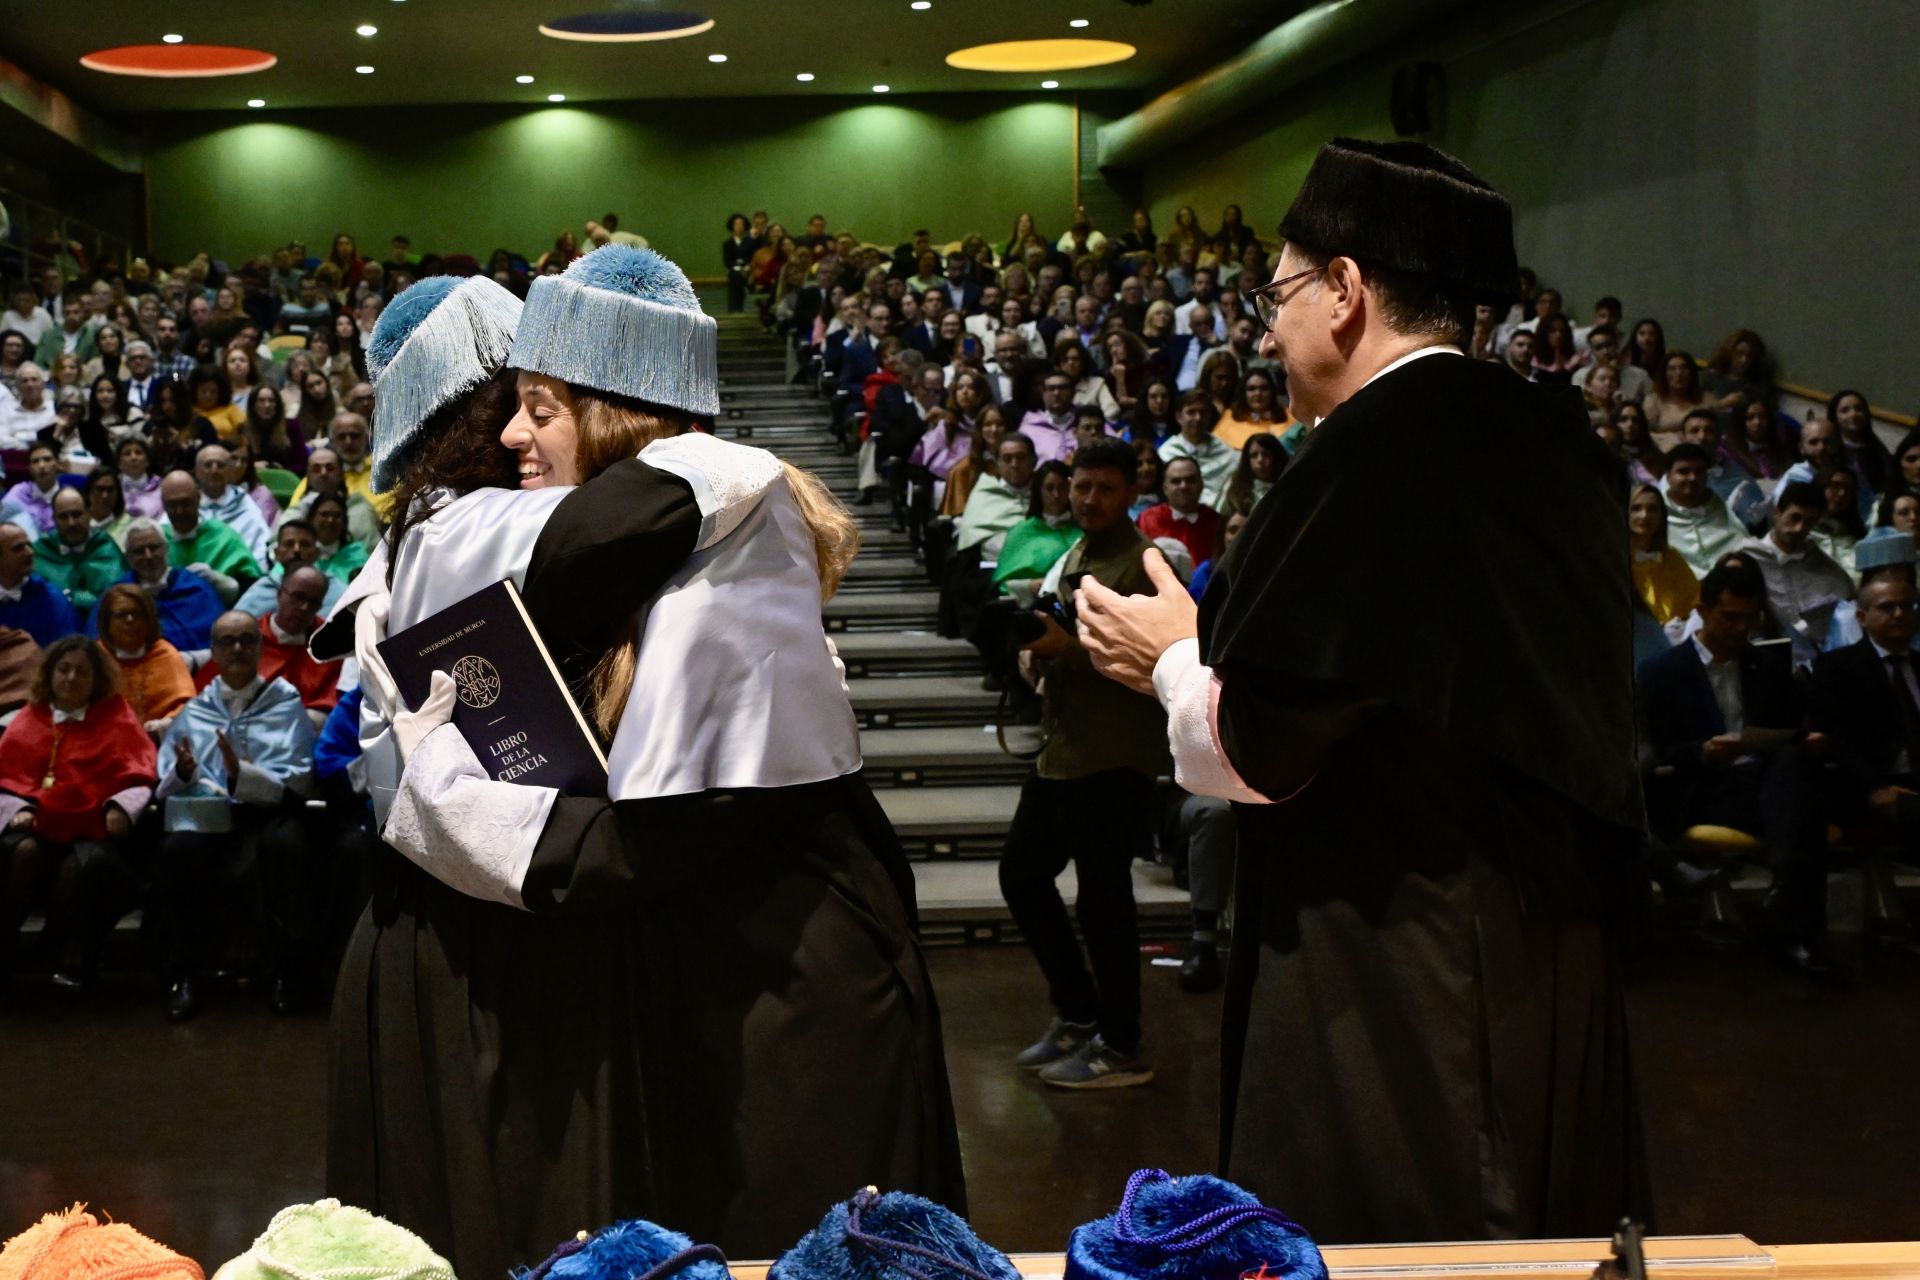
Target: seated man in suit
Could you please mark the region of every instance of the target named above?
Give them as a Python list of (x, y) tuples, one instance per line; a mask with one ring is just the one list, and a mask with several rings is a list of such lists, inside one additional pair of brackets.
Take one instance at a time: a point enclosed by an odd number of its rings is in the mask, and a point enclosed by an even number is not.
[(1835, 606), (1852, 598), (1855, 589), (1849, 574), (1810, 538), (1811, 531), (1825, 513), (1825, 498), (1820, 488), (1810, 482), (1795, 482), (1776, 494), (1769, 534), (1746, 543), (1744, 549), (1753, 555), (1766, 583), (1769, 613), (1775, 634), (1791, 641), (1795, 667), (1809, 666), (1823, 647)]
[(164, 802), (165, 832), (155, 854), (155, 899), (162, 912), (163, 972), (170, 985), (167, 1013), (174, 1021), (193, 1016), (198, 1006), (195, 979), (205, 940), (233, 926), (214, 911), (216, 900), (233, 896), (254, 919), (240, 922), (263, 932), (274, 1011), (291, 1011), (316, 963), (320, 915), (305, 812), (315, 734), (298, 692), (283, 679), (264, 680), (260, 674), (261, 630), (251, 615), (228, 610), (213, 624), (212, 649), (222, 673), (181, 710), (159, 746), (156, 800)]
[(40, 648), (78, 630), (77, 618), (65, 594), (35, 572), (36, 558), (32, 540), (25, 531), (12, 524), (0, 524), (0, 626), (27, 632)]
[[(315, 529), (310, 521), (297, 515), (281, 520), (276, 529), (271, 564), (264, 575), (248, 587), (234, 607), (257, 617), (265, 617), (278, 607), (280, 584), (285, 577), (298, 569), (315, 565), (320, 556)], [(326, 575), (329, 586), (322, 613), (329, 613), (346, 588), (346, 584), (333, 575)]]
[(1755, 646), (1749, 642), (1767, 607), (1766, 583), (1753, 565), (1736, 563), (1714, 569), (1701, 584), (1699, 631), (1641, 669), (1639, 684), (1648, 736), (1662, 771), (1650, 783), (1648, 798), (1656, 829), (1669, 838), (1695, 824), (1723, 825), (1745, 832), (1763, 841), (1774, 881), (1766, 900), (1766, 940), (1772, 954), (1787, 966), (1818, 977), (1839, 972), (1824, 954), (1826, 842), (1813, 755), (1827, 747), (1823, 735), (1804, 735), (1805, 706), (1784, 645)]
[[(161, 622), (162, 636), (185, 656), (209, 649), (212, 624), (224, 609), (215, 588), (193, 570), (170, 567), (168, 560), (168, 542), (158, 523), (140, 517), (129, 524), (126, 545), (129, 573), (122, 581), (137, 585), (152, 598)], [(97, 613), (88, 619), (89, 633), (97, 633)], [(0, 528), (0, 540), (4, 540), (4, 528)]]
[(1912, 566), (1875, 573), (1861, 589), (1857, 616), (1866, 635), (1854, 645), (1822, 654), (1814, 665), (1810, 700), (1813, 724), (1830, 738), (1843, 806), (1854, 814), (1870, 811), (1898, 832), (1910, 858), (1920, 854), (1920, 714), (1920, 681), (1915, 671), (1916, 591)]

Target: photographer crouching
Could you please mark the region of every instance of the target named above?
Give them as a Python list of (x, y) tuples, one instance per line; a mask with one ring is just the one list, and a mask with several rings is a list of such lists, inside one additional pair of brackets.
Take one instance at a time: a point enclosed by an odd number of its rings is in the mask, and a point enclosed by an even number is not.
[[(1047, 982), (1055, 1016), (1045, 1034), (1015, 1059), (1050, 1085), (1068, 1088), (1121, 1087), (1147, 1083), (1153, 1075), (1141, 1052), (1139, 942), (1130, 866), (1149, 836), (1148, 812), (1154, 780), (1168, 768), (1165, 716), (1157, 700), (1099, 676), (1077, 639), (1071, 612), (1074, 587), (1089, 577), (1121, 594), (1154, 594), (1142, 557), (1151, 544), (1128, 519), (1137, 479), (1137, 455), (1119, 440), (1099, 440), (1077, 450), (1071, 477), (1071, 511), (1084, 536), (1055, 567), (1034, 608), (1038, 635), (1023, 646), (1022, 668), (1041, 684), (1045, 745), (1024, 785), (999, 868), (1001, 891)], [(1055, 881), (1071, 862), (1079, 882), (1076, 912), (1087, 949), (1083, 956)]]

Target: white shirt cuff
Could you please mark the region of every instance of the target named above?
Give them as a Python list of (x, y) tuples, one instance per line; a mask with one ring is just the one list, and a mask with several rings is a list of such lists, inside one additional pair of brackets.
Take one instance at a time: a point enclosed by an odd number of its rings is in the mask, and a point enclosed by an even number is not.
[(1190, 793), (1246, 804), (1268, 804), (1273, 802), (1244, 783), (1218, 743), (1215, 725), (1216, 683), (1212, 670), (1201, 663), (1197, 638), (1179, 641), (1160, 656), (1152, 675), (1156, 694), (1168, 713), (1168, 733), (1177, 784)]
[(558, 792), (553, 789), (492, 781), (458, 730), (448, 723), (430, 732), (408, 760), (381, 834), (388, 843), (446, 885), (472, 897), (524, 909), (521, 886)]

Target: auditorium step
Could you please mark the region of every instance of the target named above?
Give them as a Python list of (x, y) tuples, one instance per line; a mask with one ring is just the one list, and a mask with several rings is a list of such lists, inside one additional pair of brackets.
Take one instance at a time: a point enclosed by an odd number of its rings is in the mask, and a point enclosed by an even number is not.
[(991, 723), (1000, 699), (997, 694), (983, 689), (977, 675), (929, 675), (856, 678), (847, 681), (853, 709), (863, 727), (879, 728), (966, 724), (977, 725)]
[(871, 631), (846, 633), (835, 636), (835, 643), (850, 678), (973, 673), (977, 678), (980, 668), (977, 651), (964, 640), (946, 638), (927, 631)]
[[(991, 725), (959, 725), (948, 727), (868, 729), (862, 732), (860, 742), (867, 780), (876, 790), (897, 787), (1020, 783), (1032, 769), (1031, 762), (1003, 750)], [(1009, 726), (1006, 743), (1015, 751), (1031, 753), (1040, 745), (1040, 730), (1030, 726)]]
[(907, 592), (867, 593), (848, 593), (837, 596), (823, 607), (823, 616), (829, 632), (892, 630), (904, 628), (933, 629), (937, 622), (939, 595), (935, 590)]
[[(1000, 892), (996, 862), (984, 859), (954, 859), (913, 863), (922, 939), (929, 943), (1014, 943), (1020, 940)], [(1136, 861), (1132, 873), (1140, 933), (1145, 940), (1184, 939), (1191, 925), (1187, 894), (1174, 886), (1168, 868)], [(1062, 897), (1071, 908), (1077, 898), (1077, 880), (1070, 866), (1057, 881)]]
[(1015, 785), (919, 787), (877, 790), (875, 794), (892, 823), (904, 847), (911, 854), (935, 858), (999, 857), (1018, 801), (1019, 787)]

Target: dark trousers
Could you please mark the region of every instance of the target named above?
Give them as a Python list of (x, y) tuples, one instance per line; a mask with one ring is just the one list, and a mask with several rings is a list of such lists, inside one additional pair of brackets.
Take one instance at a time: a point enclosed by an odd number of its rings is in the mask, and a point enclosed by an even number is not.
[(188, 978), (206, 957), (208, 941), (225, 939), (236, 928), (256, 940), (260, 959), (273, 976), (304, 978), (317, 962), (327, 911), (327, 884), (303, 804), (291, 799), (274, 806), (233, 804), (231, 833), (170, 832), (163, 837), (156, 853), (154, 899), (161, 912), (162, 975), (169, 983)]
[(743, 311), (747, 288), (747, 281), (744, 273), (729, 270), (727, 274), (727, 312), (738, 313)]
[(1780, 927), (1800, 940), (1816, 939), (1825, 933), (1826, 855), (1826, 824), (1819, 800), (1819, 773), (1811, 760), (1800, 748), (1789, 745), (1727, 767), (1704, 769), (1694, 782), (1687, 806), (1687, 822), (1726, 825), (1761, 838), (1774, 879), (1772, 904)]
[(32, 911), (44, 905), (46, 918), (41, 944), (52, 964), (85, 974), (94, 968), (104, 937), (116, 921), (139, 904), (142, 884), (123, 840), (80, 840), (69, 845), (50, 843), (36, 835), (11, 831), (0, 843), (0, 929), (0, 979), (4, 979), (21, 924)]
[[(1152, 780), (1130, 770), (1113, 770), (1071, 780), (1053, 780), (1031, 775), (1024, 784), (999, 868), (1001, 891), (1047, 982), (1051, 1001), (1060, 1018), (1077, 1023), (1096, 1023), (1109, 1044), (1128, 1052), (1140, 1043), (1140, 946), (1130, 867), (1147, 832), (1146, 814)], [(1071, 863), (1079, 885), (1075, 911), (1085, 942), (1084, 958), (1055, 880)]]

